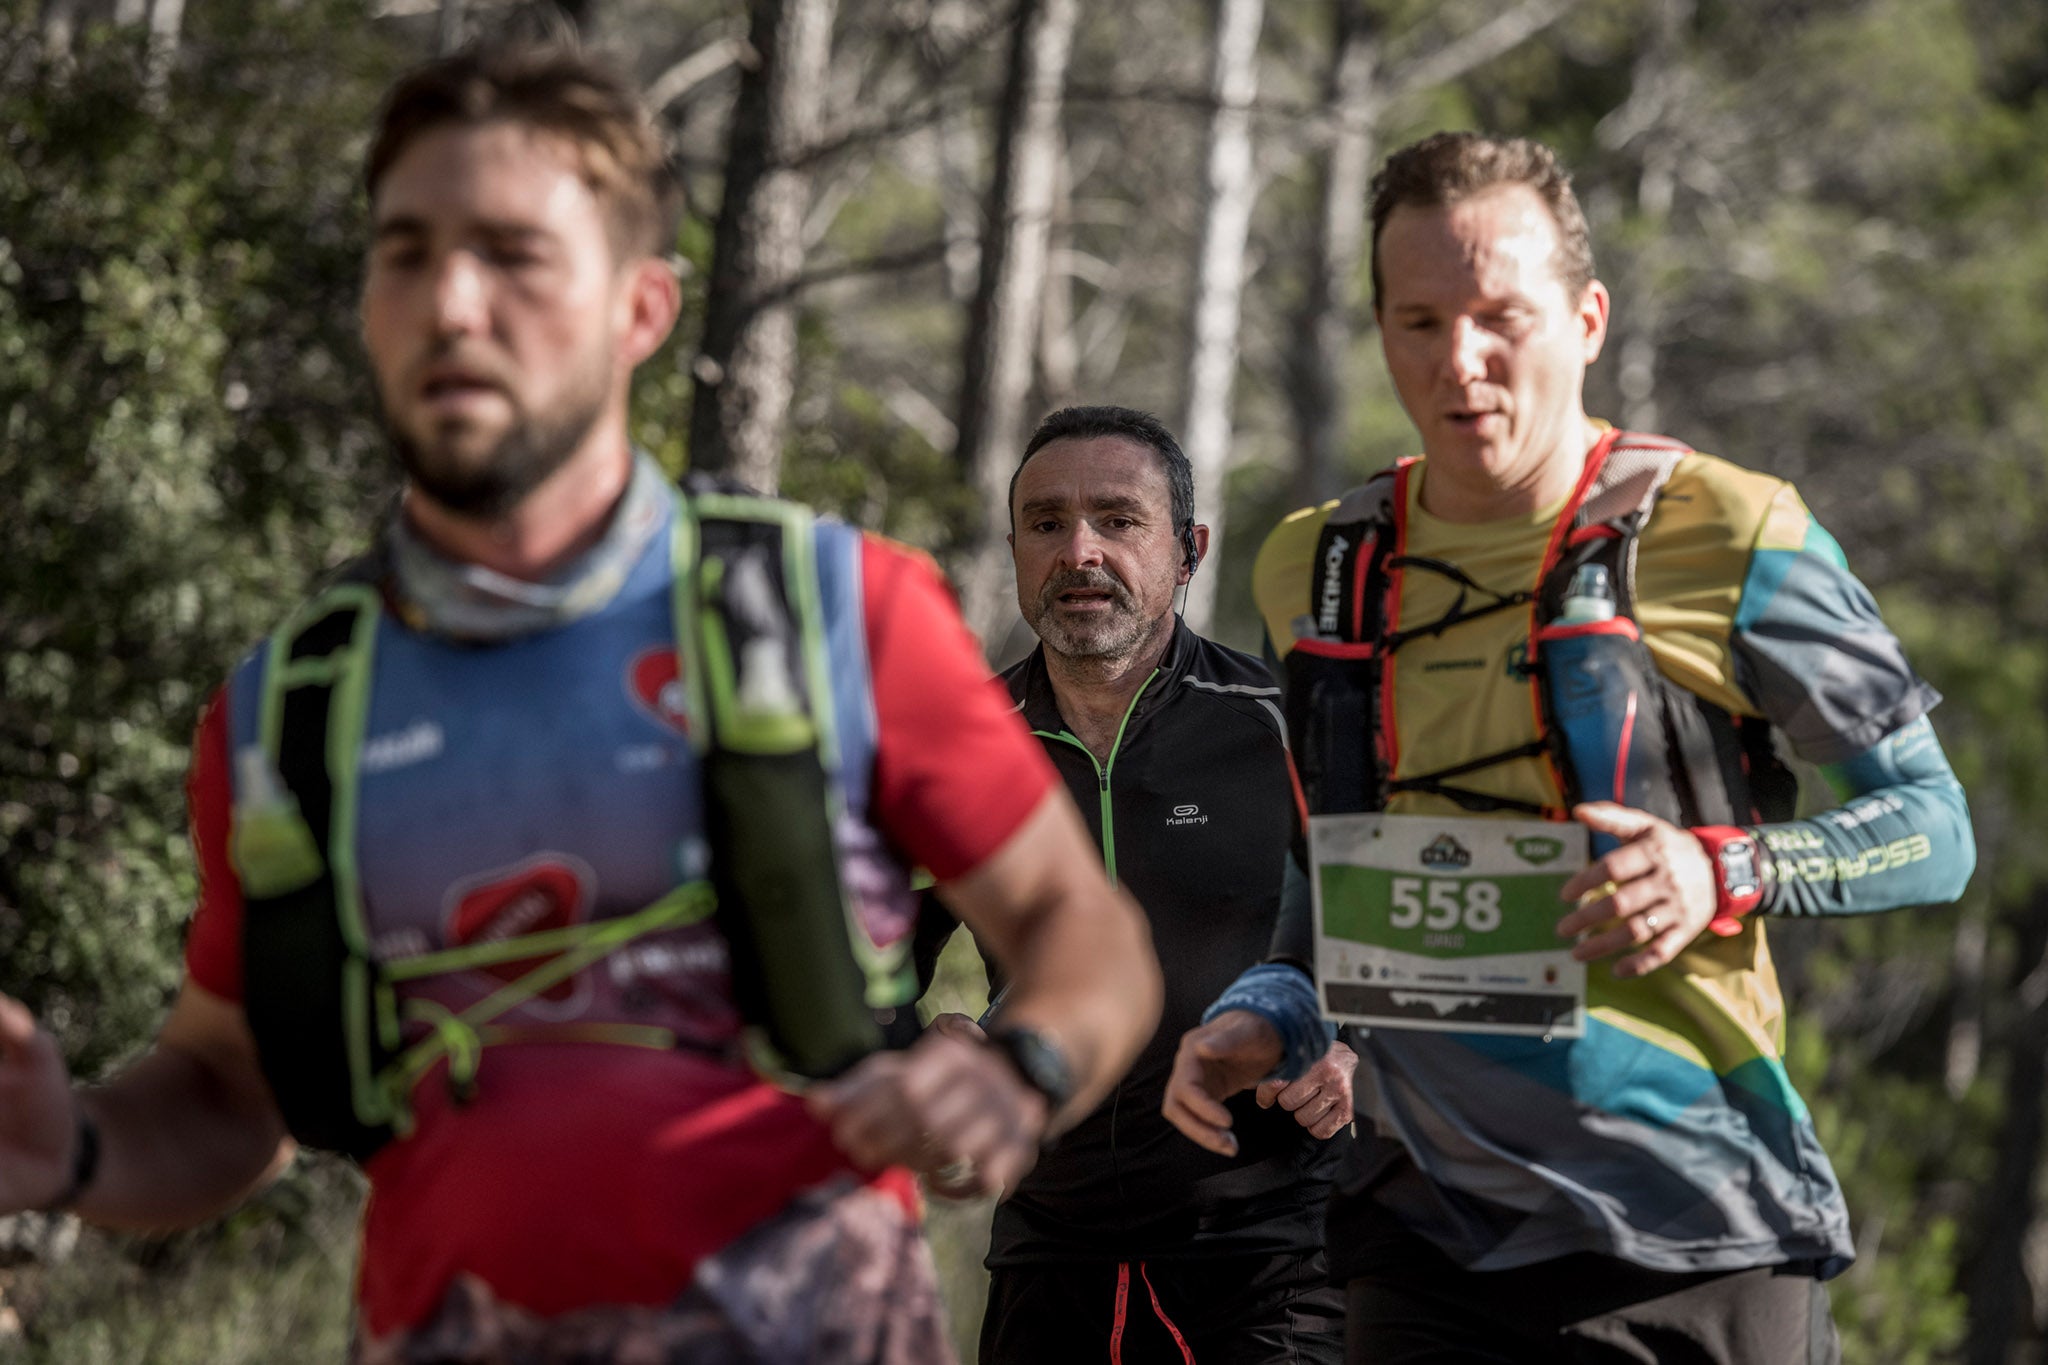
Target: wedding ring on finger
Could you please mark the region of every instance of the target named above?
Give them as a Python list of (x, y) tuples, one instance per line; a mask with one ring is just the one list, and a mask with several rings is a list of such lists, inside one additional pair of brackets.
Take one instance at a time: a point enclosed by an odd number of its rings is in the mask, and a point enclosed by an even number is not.
[(1642, 916), (1650, 936), (1654, 938), (1660, 930), (1660, 921), (1655, 913), (1649, 913)]

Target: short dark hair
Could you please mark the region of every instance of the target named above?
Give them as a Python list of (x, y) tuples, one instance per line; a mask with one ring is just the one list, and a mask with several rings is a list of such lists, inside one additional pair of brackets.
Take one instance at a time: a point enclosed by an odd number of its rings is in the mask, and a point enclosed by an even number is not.
[(1452, 205), (1498, 185), (1525, 185), (1536, 192), (1551, 213), (1560, 239), (1555, 268), (1569, 298), (1576, 302), (1594, 277), (1594, 263), (1586, 221), (1571, 186), (1571, 179), (1550, 147), (1530, 139), (1506, 138), (1470, 132), (1439, 132), (1391, 153), (1371, 183), (1371, 271), (1375, 308), (1385, 291), (1377, 249), (1385, 224), (1398, 206), (1435, 207)]
[(380, 183), (402, 152), (423, 134), (447, 125), (475, 126), (504, 121), (559, 135), (575, 145), (583, 178), (605, 212), (613, 246), (622, 255), (661, 255), (673, 249), (683, 206), (680, 187), (670, 170), (665, 142), (631, 82), (608, 61), (564, 39), (517, 38), (484, 41), (422, 65), (402, 76), (387, 93), (365, 165), (364, 183), (373, 202)]
[(1110, 405), (1070, 406), (1047, 415), (1036, 427), (1012, 475), (1007, 496), (1011, 526), (1015, 530), (1015, 491), (1022, 469), (1041, 448), (1055, 441), (1071, 439), (1121, 438), (1152, 449), (1159, 457), (1168, 482), (1174, 535), (1183, 537), (1194, 525), (1194, 484), (1191, 463), (1172, 433), (1156, 416), (1140, 410)]

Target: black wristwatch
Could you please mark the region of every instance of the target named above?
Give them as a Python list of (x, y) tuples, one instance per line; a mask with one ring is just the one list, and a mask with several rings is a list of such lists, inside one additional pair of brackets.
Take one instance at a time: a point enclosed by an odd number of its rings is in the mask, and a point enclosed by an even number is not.
[(1071, 1068), (1064, 1054), (1057, 1045), (1036, 1030), (1021, 1027), (1001, 1029), (988, 1035), (988, 1044), (1008, 1058), (1023, 1081), (1047, 1100), (1049, 1115), (1059, 1112), (1073, 1095), (1075, 1086)]
[(101, 1151), (99, 1126), (74, 1099), (75, 1132), (71, 1170), (66, 1185), (61, 1192), (40, 1207), (37, 1211), (47, 1213), (67, 1213), (87, 1191), (97, 1174)]

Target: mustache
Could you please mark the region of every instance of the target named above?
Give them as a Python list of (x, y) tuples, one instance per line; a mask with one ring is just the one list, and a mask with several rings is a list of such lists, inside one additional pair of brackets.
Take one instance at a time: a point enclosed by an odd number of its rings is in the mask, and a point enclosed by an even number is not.
[(1113, 573), (1104, 568), (1070, 570), (1056, 574), (1049, 578), (1041, 589), (1040, 603), (1048, 608), (1063, 593), (1078, 590), (1102, 591), (1108, 593), (1119, 607), (1131, 607), (1135, 605), (1135, 599), (1128, 586)]
[(486, 354), (478, 353), (458, 337), (439, 340), (412, 366), (409, 379), (412, 386), (417, 388), (423, 376), (431, 370), (444, 365), (461, 370), (493, 388), (506, 393), (510, 392), (509, 378), (501, 366)]

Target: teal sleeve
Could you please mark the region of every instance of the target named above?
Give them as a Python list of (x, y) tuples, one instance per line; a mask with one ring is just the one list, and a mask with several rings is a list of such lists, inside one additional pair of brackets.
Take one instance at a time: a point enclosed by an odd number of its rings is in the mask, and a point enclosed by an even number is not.
[(1844, 804), (1806, 819), (1761, 826), (1755, 831), (1764, 850), (1767, 878), (1761, 912), (1785, 916), (1845, 915), (1949, 902), (1959, 897), (1975, 867), (1977, 850), (1965, 797), (1928, 719), (1921, 715), (1861, 753), (1822, 769)]
[(1805, 759), (1819, 765), (1845, 765), (1874, 750), (1931, 710), (1941, 697), (1915, 673), (1868, 590), (1852, 575), (1836, 542), (1814, 521), (1800, 550), (1766, 549), (1753, 553), (1732, 624), (1731, 642), (1737, 686)]

